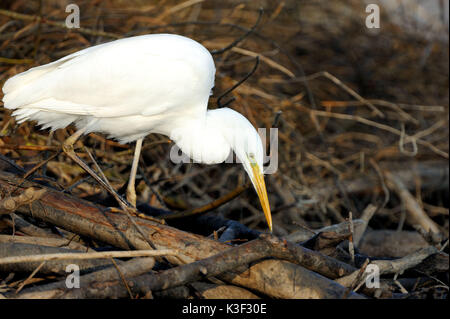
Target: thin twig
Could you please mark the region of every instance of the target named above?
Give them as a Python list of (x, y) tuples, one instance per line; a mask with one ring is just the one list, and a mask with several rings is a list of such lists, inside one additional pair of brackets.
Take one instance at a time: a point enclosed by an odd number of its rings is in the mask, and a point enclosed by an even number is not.
[(131, 300), (132, 298), (133, 300), (133, 295), (130, 288), (124, 275), (118, 266), (114, 258), (111, 258), (111, 260), (114, 266), (119, 274), (120, 277), (129, 294)]
[(38, 267), (36, 267), (36, 268), (19, 287), (15, 292), (17, 294), (27, 285), (39, 270), (43, 267), (46, 262), (47, 261), (42, 261)]
[(352, 212), (350, 210), (348, 219), (349, 221), (349, 230), (350, 234), (349, 238), (349, 242), (348, 247), (349, 245), (349, 251), (351, 258), (352, 265), (355, 265), (355, 254), (353, 238), (354, 238), (354, 229)]
[(258, 55), (255, 59), (255, 64), (251, 71), (249, 72), (240, 80), (230, 88), (228, 89), (218, 97), (217, 102), (219, 108), (225, 107), (226, 106), (231, 103), (234, 99), (235, 98), (232, 98), (223, 104), (222, 105), (221, 101), (226, 95), (230, 93), (239, 86), (247, 80), (256, 70), (259, 64), (259, 57)]
[(163, 249), (159, 250), (145, 250), (123, 251), (94, 252), (84, 253), (63, 253), (47, 254), (27, 256), (19, 256), (0, 258), (0, 264), (10, 264), (14, 263), (35, 262), (40, 261), (63, 260), (77, 260), (94, 259), (117, 258), (142, 257), (176, 256), (179, 252), (177, 250), (169, 249)]
[(259, 14), (257, 20), (253, 26), (245, 33), (240, 37), (225, 47), (217, 50), (213, 50), (212, 49), (211, 54), (215, 55), (217, 54), (221, 54), (230, 49), (236, 46), (251, 34), (257, 27), (259, 23), (264, 12), (264, 8), (260, 8), (259, 10)]

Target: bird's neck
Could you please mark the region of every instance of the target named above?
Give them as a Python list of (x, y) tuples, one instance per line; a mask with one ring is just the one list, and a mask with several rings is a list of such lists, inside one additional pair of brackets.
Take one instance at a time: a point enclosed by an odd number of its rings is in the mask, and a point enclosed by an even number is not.
[(205, 117), (186, 119), (171, 132), (171, 138), (181, 150), (185, 154), (191, 158), (195, 162), (209, 164), (220, 163), (226, 160), (230, 153), (231, 149), (230, 144), (225, 135), (223, 128), (226, 124), (223, 117), (219, 116), (214, 110), (208, 110)]

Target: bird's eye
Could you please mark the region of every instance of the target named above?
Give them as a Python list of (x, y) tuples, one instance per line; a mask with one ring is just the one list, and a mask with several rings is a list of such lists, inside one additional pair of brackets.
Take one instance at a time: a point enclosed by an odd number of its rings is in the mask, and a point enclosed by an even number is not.
[(254, 165), (256, 165), (256, 161), (255, 156), (253, 153), (249, 153), (248, 156), (249, 159), (251, 164)]

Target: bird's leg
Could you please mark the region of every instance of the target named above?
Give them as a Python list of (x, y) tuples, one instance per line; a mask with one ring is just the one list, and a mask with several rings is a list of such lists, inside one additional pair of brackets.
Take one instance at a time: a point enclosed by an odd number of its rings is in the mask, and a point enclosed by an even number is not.
[(140, 156), (140, 154), (142, 147), (143, 138), (136, 140), (136, 142), (134, 156), (128, 184), (126, 194), (127, 201), (134, 207), (136, 207), (136, 201), (135, 182), (138, 165)]
[[(139, 226), (134, 220), (131, 215), (137, 213), (135, 207), (129, 207), (128, 203), (123, 200), (108, 183), (103, 180), (80, 158), (76, 154), (74, 150), (74, 145), (77, 140), (86, 130), (85, 128), (79, 130), (72, 135), (63, 143), (62, 148), (64, 152), (87, 172), (99, 183), (109, 192), (111, 193), (118, 202), (121, 207), (137, 230), (152, 249), (157, 249), (154, 245), (148, 238)], [(132, 171), (133, 189), (134, 192), (134, 182), (137, 169), (137, 164), (142, 144), (142, 139), (137, 141), (135, 152), (135, 158), (133, 161)], [(161, 223), (161, 221), (157, 219), (151, 219), (151, 220)], [(127, 197), (128, 195), (128, 189), (127, 191)], [(131, 183), (131, 177), (130, 180)]]
[(75, 143), (78, 139), (86, 130), (86, 128), (84, 128), (75, 132), (75, 133), (65, 140), (62, 146), (63, 151), (73, 160), (88, 173), (106, 190), (117, 200), (122, 207), (128, 207), (127, 203), (122, 199), (110, 185), (103, 180), (75, 153), (74, 148)]

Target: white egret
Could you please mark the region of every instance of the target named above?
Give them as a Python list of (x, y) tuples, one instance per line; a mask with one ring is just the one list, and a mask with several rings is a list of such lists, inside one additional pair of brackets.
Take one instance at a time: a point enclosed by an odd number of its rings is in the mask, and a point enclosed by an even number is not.
[(150, 133), (160, 133), (170, 137), (182, 151), (198, 162), (210, 164), (223, 162), (232, 150), (243, 164), (259, 197), (270, 230), (272, 230), (272, 219), (263, 174), (263, 146), (257, 131), (243, 115), (229, 108), (207, 110), (208, 100), (214, 85), (215, 69), (213, 58), (207, 49), (197, 42), (182, 36), (167, 34), (155, 34), (126, 38), (87, 48), (48, 64), (32, 68), (7, 80), (3, 88), (3, 102), (5, 108), (14, 110), (13, 115), (19, 123), (30, 120), (36, 121), (43, 128), (54, 130), (74, 124), (78, 130), (63, 143), (63, 151), (79, 164), (104, 186), (109, 187), (74, 152), (73, 145), (80, 136), (93, 132), (100, 132), (123, 143), (136, 142), (135, 152), (126, 194), (128, 202), (136, 207), (135, 178), (143, 138)]

